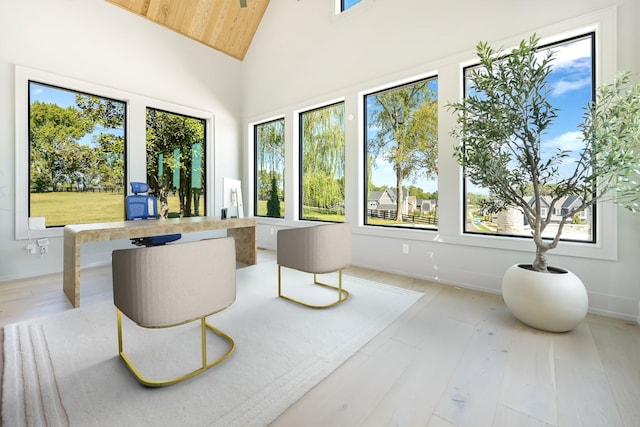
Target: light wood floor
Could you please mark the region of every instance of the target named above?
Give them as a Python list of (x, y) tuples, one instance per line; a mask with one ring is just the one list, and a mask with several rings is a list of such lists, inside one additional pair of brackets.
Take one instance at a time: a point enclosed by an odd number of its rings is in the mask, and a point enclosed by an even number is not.
[[(307, 426), (412, 426), (435, 427), (468, 426), (478, 427), (579, 426), (640, 426), (640, 327), (630, 322), (592, 315), (572, 332), (563, 334), (546, 333), (523, 326), (509, 314), (499, 296), (356, 267), (351, 267), (346, 274), (421, 291), (425, 296), (396, 321), (273, 422), (272, 427)], [(61, 273), (32, 279), (0, 283), (0, 325), (44, 316), (72, 309), (62, 292)], [(110, 267), (83, 270), (81, 304), (85, 306), (112, 299)], [(275, 259), (275, 252), (260, 250), (259, 263)]]

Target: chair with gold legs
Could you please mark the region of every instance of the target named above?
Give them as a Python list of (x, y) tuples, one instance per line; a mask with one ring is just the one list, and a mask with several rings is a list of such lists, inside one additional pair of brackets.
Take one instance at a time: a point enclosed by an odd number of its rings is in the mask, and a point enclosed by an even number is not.
[[(349, 223), (334, 223), (308, 227), (278, 230), (277, 241), (278, 287), (278, 296), (305, 306), (313, 308), (328, 308), (344, 302), (349, 296), (349, 292), (342, 287), (342, 270), (351, 264), (351, 232)], [(314, 284), (329, 288), (337, 291), (337, 299), (327, 304), (314, 304), (300, 300), (284, 294), (282, 288), (282, 266), (314, 274)], [(318, 281), (317, 275), (338, 271), (338, 287)]]
[[(236, 297), (236, 267), (235, 240), (231, 237), (170, 245), (116, 250), (112, 255), (113, 291), (114, 303), (117, 309), (118, 351), (125, 364), (139, 382), (146, 386), (155, 387), (170, 385), (185, 380), (205, 371), (229, 357), (236, 347), (232, 338), (207, 322), (205, 318), (232, 305)], [(200, 321), (201, 347), (194, 351), (201, 352), (202, 364), (197, 369), (169, 379), (154, 379), (144, 376), (125, 353), (123, 343), (122, 313), (142, 328), (164, 328)], [(223, 355), (211, 361), (207, 361), (206, 332), (211, 331), (226, 340), (228, 347)]]

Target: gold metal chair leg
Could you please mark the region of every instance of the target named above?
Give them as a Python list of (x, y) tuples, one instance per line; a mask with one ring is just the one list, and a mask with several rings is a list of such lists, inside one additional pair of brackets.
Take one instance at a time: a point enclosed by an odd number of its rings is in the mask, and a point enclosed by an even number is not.
[(278, 264), (278, 296), (282, 298), (302, 305), (311, 308), (319, 309), (332, 307), (343, 302), (348, 299), (349, 295), (350, 295), (348, 291), (343, 289), (342, 284), (342, 269), (338, 270), (338, 274), (339, 278), (337, 287), (329, 284), (323, 283), (317, 280), (317, 274), (314, 272), (314, 284), (338, 291), (338, 299), (335, 301), (325, 305), (318, 305), (312, 304), (287, 296), (282, 293), (281, 276), (281, 270), (282, 266)]
[[(231, 337), (208, 323), (204, 317), (199, 319), (201, 324), (202, 366), (199, 368), (181, 376), (165, 380), (155, 380), (144, 376), (136, 367), (123, 350), (122, 317), (120, 310), (117, 310), (117, 321), (118, 335), (119, 355), (125, 363), (127, 367), (138, 381), (142, 384), (149, 387), (158, 387), (171, 385), (183, 381), (203, 372), (225, 360), (232, 354), (235, 349), (235, 343)], [(223, 355), (211, 362), (207, 363), (206, 340), (206, 329), (211, 331), (226, 340), (229, 345), (228, 349)]]

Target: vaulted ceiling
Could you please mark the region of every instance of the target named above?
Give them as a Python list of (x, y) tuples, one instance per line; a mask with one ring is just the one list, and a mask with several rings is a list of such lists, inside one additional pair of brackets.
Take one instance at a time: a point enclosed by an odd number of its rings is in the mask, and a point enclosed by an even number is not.
[(270, 0), (105, 0), (116, 5), (211, 47), (240, 60), (243, 60)]

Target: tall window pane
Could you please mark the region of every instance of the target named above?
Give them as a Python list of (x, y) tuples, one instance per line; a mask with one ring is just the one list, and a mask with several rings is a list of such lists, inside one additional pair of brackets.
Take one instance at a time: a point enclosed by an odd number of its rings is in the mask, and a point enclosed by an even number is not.
[(365, 221), (367, 225), (436, 229), (438, 220), (437, 164), (438, 148), (437, 130), (438, 110), (437, 97), (438, 91), (437, 78), (434, 77), (370, 94), (364, 97), (365, 109), (365, 144), (366, 178), (365, 182), (367, 198)]
[[(567, 178), (571, 175), (577, 160), (575, 151), (584, 146), (579, 125), (582, 121), (586, 106), (592, 99), (595, 88), (594, 47), (596, 35), (590, 34), (539, 48), (541, 57), (549, 50), (555, 51), (555, 59), (552, 64), (552, 72), (548, 78), (553, 90), (550, 100), (552, 105), (558, 109), (557, 118), (541, 141), (541, 152), (551, 153), (566, 149), (569, 155), (559, 167), (561, 178)], [(530, 237), (530, 230), (523, 213), (515, 208), (492, 214), (485, 210), (486, 203), (492, 196), (488, 190), (477, 186), (465, 178), (465, 212), (464, 229), (465, 233), (488, 234), (519, 237)], [(595, 228), (596, 210), (595, 206), (576, 213), (564, 227), (561, 238), (566, 240), (595, 242)], [(580, 199), (580, 195), (570, 195), (558, 201), (552, 211), (552, 223), (547, 226), (542, 236), (549, 237), (555, 236), (561, 216), (571, 212)], [(474, 67), (467, 67), (464, 72), (466, 94), (482, 95), (475, 91), (466, 78)], [(550, 195), (541, 194), (543, 204), (552, 202)], [(542, 216), (550, 211), (543, 209)], [(533, 193), (528, 196), (533, 200)]]
[(67, 224), (118, 221), (124, 219), (124, 160), (126, 104), (120, 101), (30, 81), (29, 88), (29, 217), (44, 217), (46, 227), (59, 227)]
[(285, 155), (284, 138), (284, 119), (279, 119), (254, 126), (255, 156), (255, 210), (257, 216), (284, 218), (284, 159)]
[(339, 222), (344, 222), (344, 166), (345, 146), (344, 117), (344, 102), (305, 112), (300, 114), (301, 168), (301, 198), (300, 219)]
[(205, 158), (205, 142), (206, 120), (159, 110), (147, 107), (147, 181), (150, 187), (150, 193), (158, 198), (159, 212), (162, 217), (186, 217), (206, 215), (205, 208), (206, 181)]

